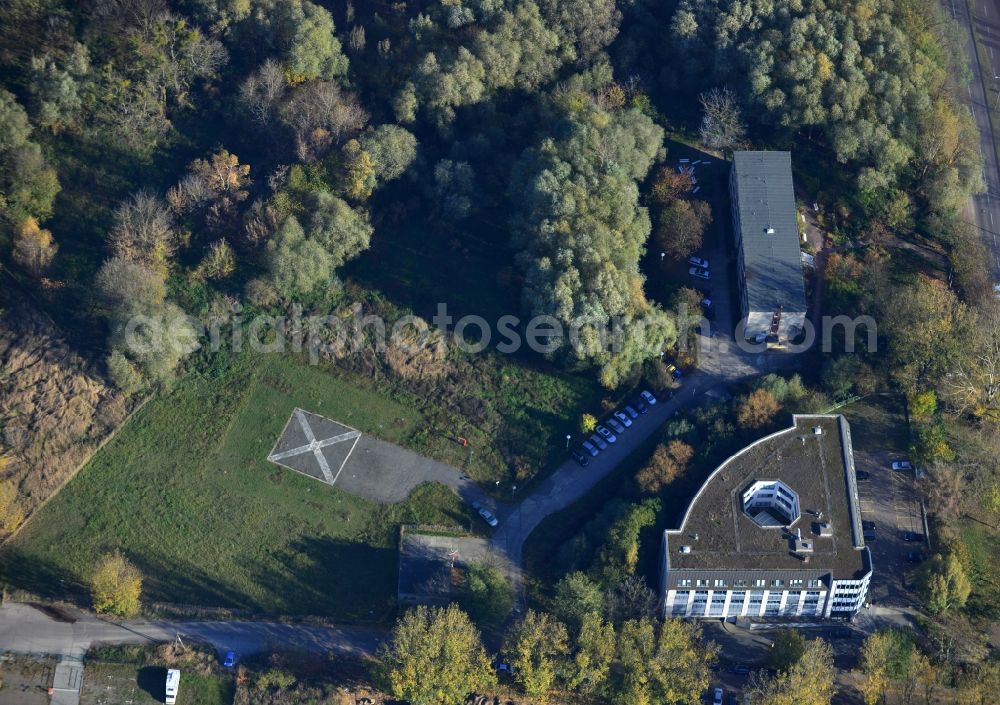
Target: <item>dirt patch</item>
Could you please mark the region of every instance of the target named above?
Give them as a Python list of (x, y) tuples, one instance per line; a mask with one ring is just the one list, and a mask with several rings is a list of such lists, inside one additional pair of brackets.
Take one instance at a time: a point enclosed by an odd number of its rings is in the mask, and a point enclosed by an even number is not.
[(49, 701), (47, 689), (52, 683), (55, 660), (32, 660), (20, 658), (6, 657), (0, 660), (0, 705), (46, 705)]

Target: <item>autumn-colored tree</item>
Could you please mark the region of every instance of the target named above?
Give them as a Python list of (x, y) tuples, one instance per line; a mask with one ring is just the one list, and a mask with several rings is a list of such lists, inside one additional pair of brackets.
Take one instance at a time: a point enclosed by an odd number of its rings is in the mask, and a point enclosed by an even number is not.
[(227, 194), (236, 201), (245, 200), (249, 183), (250, 166), (246, 164), (240, 164), (239, 159), (236, 155), (222, 149), (207, 160), (199, 159), (194, 161), (189, 168), (190, 173), (204, 182), (214, 194)]
[(801, 643), (801, 651), (794, 657), (794, 661), (772, 678), (758, 679), (749, 690), (751, 705), (829, 705), (836, 690), (834, 683), (835, 673), (832, 648), (826, 641), (817, 638), (811, 641)]
[(593, 415), (588, 413), (584, 413), (581, 418), (580, 425), (580, 430), (584, 433), (588, 433), (593, 432), (597, 424), (597, 418)]
[(651, 200), (658, 205), (665, 206), (689, 192), (692, 187), (692, 175), (687, 172), (680, 172), (669, 166), (659, 168), (651, 186), (650, 195)]
[(917, 392), (907, 395), (910, 417), (915, 421), (922, 422), (929, 420), (935, 413), (937, 409), (937, 396), (933, 390), (926, 390), (928, 391)]
[(529, 609), (524, 618), (513, 625), (505, 637), (504, 651), (513, 667), (516, 681), (533, 701), (544, 705), (550, 692), (556, 685), (557, 674), (565, 670), (565, 662), (569, 654), (568, 634), (565, 626), (549, 615)]
[(674, 200), (661, 211), (655, 235), (656, 244), (671, 258), (680, 260), (686, 258), (699, 249), (702, 245), (705, 230), (712, 221), (711, 209), (705, 201)]
[(938, 554), (922, 565), (917, 580), (917, 590), (927, 609), (934, 613), (943, 613), (950, 609), (964, 607), (971, 592), (971, 586), (964, 565), (955, 551), (949, 550), (942, 554)]
[(737, 412), (737, 423), (742, 429), (752, 430), (761, 428), (771, 423), (776, 415), (780, 410), (780, 406), (777, 400), (771, 392), (765, 389), (757, 389), (745, 397), (739, 406)]
[(357, 201), (364, 201), (371, 195), (376, 183), (376, 171), (375, 166), (370, 155), (362, 149), (361, 144), (357, 139), (351, 139), (344, 144), (341, 150), (341, 161), (339, 175), (340, 186), (346, 196), (351, 199)]
[(703, 644), (701, 629), (696, 623), (669, 619), (657, 625), (653, 619), (628, 620), (622, 625), (618, 641), (619, 677), (615, 693), (615, 703), (645, 705), (657, 702), (676, 703), (683, 702), (698, 703), (709, 684), (710, 670), (716, 658), (717, 646)]
[(143, 578), (140, 571), (118, 551), (102, 556), (99, 560), (90, 582), (92, 601), (96, 612), (122, 617), (131, 617), (139, 612)]
[(596, 612), (590, 612), (585, 615), (575, 638), (572, 659), (566, 679), (567, 686), (574, 690), (585, 693), (592, 693), (599, 690), (609, 677), (616, 650), (616, 637), (613, 625), (605, 620)]
[(385, 687), (394, 697), (404, 699), (413, 705), (456, 705), (463, 702), (469, 693), (478, 692), (495, 684), (495, 676), (478, 631), (460, 608), (452, 604), (442, 608), (419, 606), (405, 613), (397, 622), (393, 630), (391, 641), (383, 646), (380, 652), (380, 675)]
[(232, 248), (225, 239), (220, 239), (210, 245), (204, 257), (198, 266), (198, 273), (208, 279), (222, 279), (231, 275), (235, 269), (235, 256)]
[(14, 261), (22, 267), (33, 277), (39, 277), (48, 269), (58, 249), (49, 230), (41, 228), (36, 218), (28, 217), (17, 226), (14, 239), (13, 254)]
[(681, 440), (675, 439), (666, 444), (662, 444), (657, 447), (649, 461), (636, 475), (635, 480), (641, 491), (647, 494), (656, 494), (684, 473), (694, 453), (693, 448)]

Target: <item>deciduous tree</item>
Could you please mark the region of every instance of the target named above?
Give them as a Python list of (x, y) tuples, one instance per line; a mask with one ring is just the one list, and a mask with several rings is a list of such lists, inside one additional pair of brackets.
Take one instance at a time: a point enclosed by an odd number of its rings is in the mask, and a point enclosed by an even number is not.
[(523, 618), (513, 625), (505, 637), (504, 651), (514, 669), (515, 679), (529, 697), (540, 703), (546, 702), (550, 691), (555, 687), (558, 673), (565, 670), (569, 649), (568, 633), (565, 626), (549, 615), (529, 609)]
[(478, 632), (464, 612), (453, 604), (443, 608), (431, 608), (420, 606), (405, 613), (397, 622), (393, 629), (391, 641), (380, 650), (381, 675), (387, 690), (395, 697), (403, 699), (415, 705), (455, 705), (463, 702), (469, 693), (481, 692), (495, 683), (495, 677)]
[(90, 579), (90, 586), (93, 605), (96, 612), (122, 617), (131, 617), (139, 612), (143, 578), (140, 571), (119, 552), (103, 555), (99, 560)]
[(58, 245), (54, 242), (51, 231), (40, 227), (37, 220), (32, 216), (22, 221), (16, 228), (12, 255), (15, 262), (22, 267), (33, 277), (41, 277), (49, 267), (58, 250)]
[(737, 423), (741, 428), (752, 430), (761, 428), (771, 423), (776, 415), (780, 410), (780, 405), (772, 393), (764, 389), (756, 389), (743, 399), (737, 410)]

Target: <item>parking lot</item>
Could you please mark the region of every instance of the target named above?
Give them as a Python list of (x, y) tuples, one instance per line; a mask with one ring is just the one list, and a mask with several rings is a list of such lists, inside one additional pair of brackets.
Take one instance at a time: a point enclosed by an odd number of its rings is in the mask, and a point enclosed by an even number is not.
[[(891, 462), (905, 458), (905, 421), (896, 411), (896, 403), (886, 396), (864, 401), (865, 409), (857, 409), (858, 415), (850, 412), (857, 404), (845, 410), (851, 423), (856, 469), (869, 474), (869, 480), (858, 482), (862, 520), (875, 522), (875, 539), (866, 541), (872, 553), (873, 574), (868, 601), (874, 605), (903, 607), (915, 604), (910, 587), (917, 564), (907, 560), (908, 554), (916, 552), (929, 555), (926, 539), (918, 541), (904, 541), (904, 535), (909, 532), (925, 537), (925, 529), (913, 471), (896, 471), (891, 469)], [(898, 430), (902, 423), (904, 434)]]

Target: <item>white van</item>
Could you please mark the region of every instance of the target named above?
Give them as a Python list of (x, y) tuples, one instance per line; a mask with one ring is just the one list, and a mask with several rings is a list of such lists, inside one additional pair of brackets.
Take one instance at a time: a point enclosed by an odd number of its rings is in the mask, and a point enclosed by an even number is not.
[(166, 696), (165, 701), (166, 705), (175, 705), (180, 679), (180, 670), (176, 669), (170, 669), (167, 671), (166, 682), (166, 686), (165, 690)]

